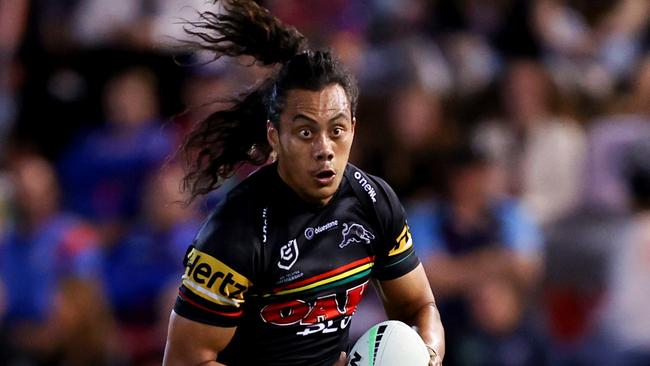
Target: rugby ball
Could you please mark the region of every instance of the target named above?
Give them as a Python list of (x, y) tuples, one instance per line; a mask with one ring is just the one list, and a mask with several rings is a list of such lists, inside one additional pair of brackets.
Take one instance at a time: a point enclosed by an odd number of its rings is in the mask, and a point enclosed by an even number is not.
[(347, 366), (428, 366), (430, 357), (424, 342), (416, 331), (401, 321), (389, 320), (373, 326), (359, 338), (349, 353), (349, 359)]

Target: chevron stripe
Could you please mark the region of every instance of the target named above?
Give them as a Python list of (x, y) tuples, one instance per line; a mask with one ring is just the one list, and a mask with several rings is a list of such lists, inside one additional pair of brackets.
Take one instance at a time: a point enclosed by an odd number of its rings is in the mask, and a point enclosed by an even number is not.
[[(263, 297), (278, 296), (306, 291), (332, 287), (327, 285), (334, 284), (340, 284), (349, 282), (355, 279), (361, 278), (369, 273), (375, 262), (370, 262), (336, 275), (324, 279), (319, 281), (313, 282), (307, 285), (271, 293), (263, 295)], [(321, 277), (321, 275), (315, 277)]]

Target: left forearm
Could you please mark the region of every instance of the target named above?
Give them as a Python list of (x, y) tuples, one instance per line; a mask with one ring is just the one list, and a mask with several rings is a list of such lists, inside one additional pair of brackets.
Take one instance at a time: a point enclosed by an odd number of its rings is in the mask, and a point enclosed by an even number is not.
[(411, 319), (407, 319), (409, 324), (416, 327), (418, 332), (426, 344), (430, 346), (436, 352), (440, 359), (444, 358), (445, 350), (445, 342), (444, 331), (439, 313), (435, 303), (424, 305)]
[(423, 266), (419, 265), (412, 271), (398, 279), (380, 282), (378, 287), (388, 318), (399, 320), (416, 327), (418, 332), (426, 344), (433, 350), (430, 365), (441, 366), (445, 351), (444, 330), (441, 321), (440, 315), (435, 304), (435, 300), (429, 285)]

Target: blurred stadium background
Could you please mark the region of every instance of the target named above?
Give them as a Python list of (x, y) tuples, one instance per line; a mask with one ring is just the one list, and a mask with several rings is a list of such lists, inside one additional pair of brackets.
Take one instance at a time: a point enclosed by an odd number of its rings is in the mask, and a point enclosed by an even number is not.
[[(316, 46), (333, 48), (359, 79), (361, 90), (357, 133), (352, 163), (387, 179), (406, 205), (414, 239), (439, 302), (448, 337), (447, 365), (650, 365), (650, 82), (650, 1), (636, 0), (260, 0), (281, 19), (297, 27)], [(179, 190), (183, 160), (174, 154), (192, 123), (221, 105), (217, 99), (240, 92), (270, 71), (244, 67), (246, 60), (221, 60), (207, 64), (205, 55), (189, 55), (176, 46), (184, 37), (179, 19), (194, 19), (196, 11), (214, 8), (202, 0), (0, 0), (0, 365), (151, 365), (161, 363), (166, 323), (182, 269), (181, 258), (203, 218), (228, 189), (251, 170), (243, 169), (223, 190), (188, 207), (176, 203), (186, 198)], [(353, 323), (352, 338), (384, 317), (375, 296), (366, 298)]]

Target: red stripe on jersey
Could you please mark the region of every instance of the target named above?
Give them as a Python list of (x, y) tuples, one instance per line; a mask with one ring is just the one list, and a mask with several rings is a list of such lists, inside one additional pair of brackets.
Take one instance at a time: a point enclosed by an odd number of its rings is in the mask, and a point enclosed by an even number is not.
[(186, 301), (192, 305), (201, 309), (202, 310), (216, 314), (224, 316), (233, 317), (238, 317), (242, 315), (243, 311), (241, 310), (235, 313), (231, 313), (221, 312), (210, 309), (195, 302), (190, 299), (179, 290), (179, 296), (185, 301)]
[(324, 278), (331, 277), (355, 267), (357, 267), (370, 262), (374, 260), (375, 256), (371, 256), (350, 263), (341, 267), (335, 269), (321, 274), (316, 276), (305, 279), (301, 281), (276, 288), (271, 291), (276, 292), (289, 289), (295, 288), (309, 284), (315, 282)]

